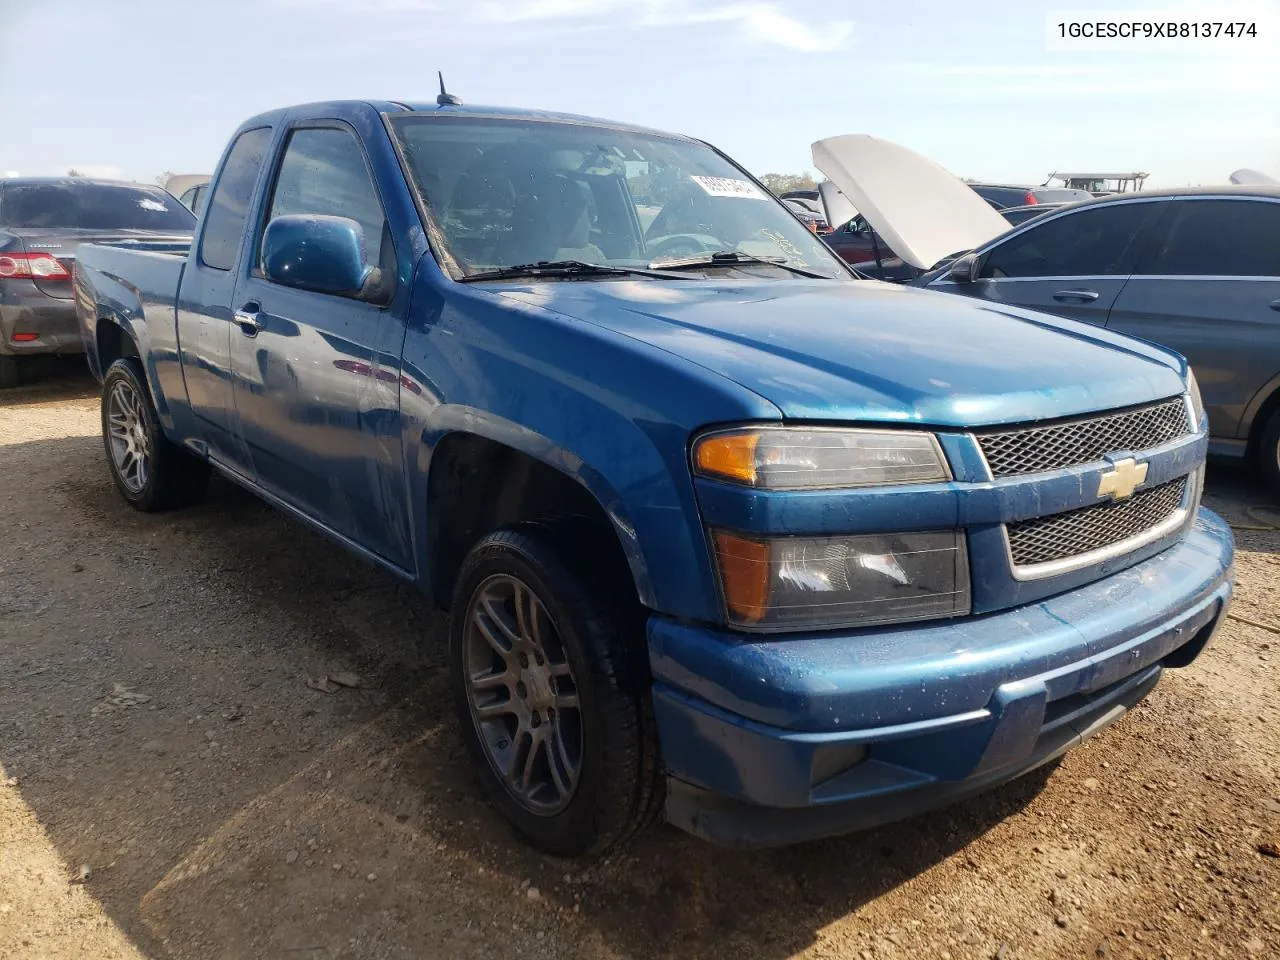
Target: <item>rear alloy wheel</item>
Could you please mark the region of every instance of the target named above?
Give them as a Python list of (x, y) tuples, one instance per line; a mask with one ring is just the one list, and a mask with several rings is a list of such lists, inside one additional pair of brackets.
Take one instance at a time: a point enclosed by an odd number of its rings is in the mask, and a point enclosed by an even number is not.
[(137, 359), (128, 356), (113, 363), (104, 375), (102, 401), (102, 430), (109, 467), (117, 488), (126, 501), (137, 509), (148, 512), (192, 504), (202, 499), (209, 479), (209, 466), (166, 439), (157, 417)]
[(125, 378), (115, 380), (107, 396), (107, 417), (108, 431), (106, 439), (115, 475), (130, 495), (138, 496), (144, 491), (150, 476), (152, 456), (151, 442), (146, 426), (144, 403), (133, 385)]
[(465, 559), (455, 590), (450, 629), (450, 656), (456, 703), (464, 740), (493, 803), (527, 841), (546, 852), (564, 856), (601, 853), (647, 826), (661, 807), (662, 792), (643, 636), (620, 605), (609, 603), (607, 587), (587, 586), (592, 577), (566, 553), (554, 532), (527, 526), (497, 531), (481, 540)]

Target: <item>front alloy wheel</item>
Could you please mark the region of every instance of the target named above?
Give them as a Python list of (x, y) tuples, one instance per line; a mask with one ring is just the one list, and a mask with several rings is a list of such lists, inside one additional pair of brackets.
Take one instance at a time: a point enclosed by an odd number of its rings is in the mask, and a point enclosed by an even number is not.
[(527, 841), (545, 851), (560, 855), (595, 854), (629, 838), (653, 819), (662, 806), (662, 782), (653, 722), (642, 621), (601, 582), (599, 556), (584, 562), (574, 536), (528, 525), (494, 532), (472, 547), (459, 572), (451, 607), (450, 658), (456, 705), (465, 742), (493, 804)]
[(543, 816), (557, 814), (569, 804), (577, 786), (582, 762), (582, 719), (573, 668), (567, 659), (558, 632), (545, 607), (527, 583), (512, 575), (498, 574), (483, 582), (474, 594), (467, 615), (464, 668), (471, 693), (471, 717), (490, 764), (514, 799), (531, 812)]

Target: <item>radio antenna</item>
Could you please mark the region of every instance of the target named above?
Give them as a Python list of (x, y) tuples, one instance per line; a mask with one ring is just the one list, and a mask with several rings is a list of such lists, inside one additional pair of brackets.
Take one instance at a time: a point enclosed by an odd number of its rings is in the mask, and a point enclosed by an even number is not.
[(438, 71), (440, 92), (436, 99), (437, 104), (441, 106), (448, 105), (462, 105), (461, 99), (454, 95), (447, 92), (443, 78), (442, 71)]

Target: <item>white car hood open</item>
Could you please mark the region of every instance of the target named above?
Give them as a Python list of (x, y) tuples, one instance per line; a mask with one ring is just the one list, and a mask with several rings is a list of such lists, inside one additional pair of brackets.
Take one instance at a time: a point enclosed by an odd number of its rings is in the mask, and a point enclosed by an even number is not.
[(850, 134), (819, 140), (812, 145), (813, 164), (834, 183), (899, 257), (913, 266), (926, 271), (947, 255), (968, 251), (1010, 229), (1008, 222), (969, 186), (937, 164), (900, 145), (863, 134)]
[(1275, 185), (1280, 182), (1266, 174), (1250, 168), (1242, 168), (1231, 173), (1229, 179), (1232, 184), (1239, 185)]
[(834, 228), (840, 227), (857, 215), (858, 211), (849, 200), (832, 181), (827, 180), (818, 185), (821, 202), (824, 208), (827, 223)]

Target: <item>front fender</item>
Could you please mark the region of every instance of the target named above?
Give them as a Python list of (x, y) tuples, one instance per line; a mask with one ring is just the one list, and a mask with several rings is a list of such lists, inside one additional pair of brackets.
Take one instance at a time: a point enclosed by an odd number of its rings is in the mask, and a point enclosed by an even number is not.
[(641, 601), (650, 609), (688, 620), (715, 621), (720, 617), (718, 594), (688, 463), (688, 442), (693, 431), (710, 423), (782, 419), (778, 409), (752, 392), (692, 362), (599, 324), (572, 319), (549, 309), (474, 287), (425, 284), (417, 290), (405, 341), (401, 401), (410, 469), (419, 579), (430, 584), (426, 509), (431, 452), (444, 435), (459, 431), (478, 435), (522, 452), (582, 484), (611, 519), (629, 563)]
[[(573, 479), (587, 490), (608, 516), (626, 557), (641, 603), (652, 608), (658, 603), (650, 571), (650, 565), (640, 544), (631, 510), (610, 480), (580, 455), (552, 439), (492, 413), (463, 406), (441, 406), (431, 418), (419, 448), (422, 454), (415, 477), (421, 479), (422, 489), (415, 492), (414, 502), (425, 506), (428, 501), (427, 479), (430, 475), (430, 457), (445, 437), (460, 432), (486, 439), (518, 451)], [(421, 529), (425, 529), (429, 519), (423, 516)]]

